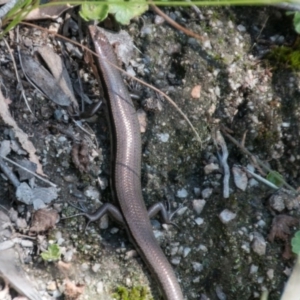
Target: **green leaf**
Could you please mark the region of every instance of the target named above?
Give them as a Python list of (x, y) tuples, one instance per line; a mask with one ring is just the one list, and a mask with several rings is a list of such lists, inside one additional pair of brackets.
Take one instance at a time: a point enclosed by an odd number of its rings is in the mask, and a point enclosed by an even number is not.
[(48, 250), (41, 253), (41, 257), (46, 261), (52, 261), (59, 260), (61, 255), (59, 246), (57, 244), (53, 244), (48, 246)]
[[(109, 13), (115, 14), (115, 17), (118, 22), (124, 25), (128, 25), (131, 19), (142, 14), (143, 13), (148, 10), (148, 6), (146, 2), (141, 4), (141, 0), (128, 0), (130, 1), (119, 2), (118, 4), (114, 3), (109, 5)], [(115, 3), (115, 0), (111, 0), (114, 1)]]
[(298, 255), (300, 255), (300, 231), (297, 231), (291, 241), (292, 248), (292, 252)]
[(300, 12), (296, 12), (293, 19), (293, 22), (295, 30), (299, 35), (300, 31)]
[(81, 9), (79, 12), (80, 16), (86, 21), (90, 21), (92, 20), (99, 21), (99, 22), (104, 20), (107, 16), (109, 11), (109, 7), (107, 4), (103, 4), (103, 2), (98, 4), (85, 2), (81, 5)]
[(279, 173), (275, 171), (273, 171), (268, 174), (266, 179), (278, 187), (281, 187), (282, 186), (284, 181), (283, 176)]

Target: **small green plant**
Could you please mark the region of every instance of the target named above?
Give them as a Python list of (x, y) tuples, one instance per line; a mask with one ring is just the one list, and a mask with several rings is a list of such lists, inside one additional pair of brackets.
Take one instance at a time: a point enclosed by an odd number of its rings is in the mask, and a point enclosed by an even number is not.
[(284, 181), (284, 180), (283, 176), (279, 173), (275, 171), (273, 171), (269, 173), (268, 174), (266, 178), (266, 179), (278, 187), (281, 187), (283, 185)]
[(126, 1), (122, 0), (116, 2), (116, 1), (109, 0), (105, 2), (100, 1), (91, 3), (85, 2), (81, 5), (81, 9), (79, 13), (82, 18), (87, 21), (94, 20), (98, 21), (98, 22), (102, 21), (107, 18), (109, 13), (114, 15), (117, 22), (121, 24), (125, 25), (129, 24), (130, 20), (135, 17), (140, 15), (149, 9), (146, 1), (134, 0), (130, 0)]
[(300, 32), (300, 12), (287, 12), (287, 15), (294, 15), (293, 19), (293, 23), (295, 31), (299, 34)]
[(146, 288), (144, 287), (138, 286), (134, 287), (131, 289), (129, 289), (123, 286), (119, 286), (121, 287), (118, 287), (116, 293), (113, 294), (114, 299), (119, 300), (146, 300), (146, 299), (150, 300), (148, 292)]
[(42, 256), (43, 260), (50, 262), (52, 261), (56, 261), (60, 259), (61, 254), (60, 247), (56, 244), (52, 244), (48, 246), (48, 250), (41, 253), (41, 258)]
[(291, 241), (292, 251), (294, 254), (299, 255), (300, 255), (300, 231), (297, 231)]

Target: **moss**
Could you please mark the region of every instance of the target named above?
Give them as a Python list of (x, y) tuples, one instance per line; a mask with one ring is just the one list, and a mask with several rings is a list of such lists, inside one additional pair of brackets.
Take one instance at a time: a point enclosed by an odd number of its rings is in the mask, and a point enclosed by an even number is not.
[(138, 286), (134, 287), (131, 289), (129, 289), (123, 286), (119, 286), (121, 287), (118, 287), (116, 293), (113, 294), (114, 299), (121, 300), (150, 300), (149, 295), (147, 289), (144, 287)]
[(293, 70), (299, 70), (300, 68), (300, 41), (297, 41), (293, 47), (283, 46), (278, 46), (274, 48), (273, 49), (267, 56), (267, 60), (268, 58), (277, 67), (283, 67), (290, 68)]

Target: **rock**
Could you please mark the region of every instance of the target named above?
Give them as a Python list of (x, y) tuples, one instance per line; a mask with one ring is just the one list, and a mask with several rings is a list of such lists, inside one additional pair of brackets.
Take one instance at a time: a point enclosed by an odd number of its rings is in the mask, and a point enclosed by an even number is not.
[(253, 251), (259, 255), (260, 256), (262, 256), (266, 254), (266, 242), (264, 238), (260, 233), (256, 232), (253, 235), (253, 240), (251, 246)]
[(202, 211), (206, 203), (206, 201), (204, 200), (200, 200), (202, 199), (196, 200), (197, 199), (193, 200), (192, 205), (193, 203), (193, 208), (197, 214), (200, 214)]
[(231, 221), (236, 217), (236, 214), (227, 209), (226, 209), (222, 211), (219, 216), (220, 219), (223, 224), (227, 224)]

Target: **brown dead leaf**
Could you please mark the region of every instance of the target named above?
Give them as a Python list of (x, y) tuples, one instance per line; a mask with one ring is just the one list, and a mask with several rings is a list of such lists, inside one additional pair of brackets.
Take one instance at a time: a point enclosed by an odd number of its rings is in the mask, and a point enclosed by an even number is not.
[(71, 263), (66, 263), (60, 260), (59, 262), (58, 260), (57, 266), (59, 270), (63, 275), (66, 278), (70, 278), (68, 277), (72, 276), (75, 271)]
[(268, 237), (269, 241), (273, 242), (275, 238), (282, 239), (280, 240), (286, 241), (290, 235), (290, 231), (289, 227), (292, 226), (297, 225), (300, 221), (296, 218), (291, 216), (280, 214), (282, 215), (278, 215), (273, 218), (272, 225), (270, 233)]
[(41, 232), (46, 231), (54, 227), (58, 219), (58, 214), (56, 210), (54, 210), (40, 209), (33, 213), (32, 219), (31, 226), (29, 230), (30, 234), (35, 234)]
[(83, 141), (79, 144), (74, 144), (72, 148), (72, 160), (74, 164), (79, 170), (81, 173), (86, 172), (88, 172), (89, 168), (89, 152), (87, 144)]
[(272, 223), (271, 230), (268, 236), (269, 241), (273, 243), (276, 238), (285, 242), (284, 251), (282, 255), (284, 259), (289, 259), (292, 257), (292, 253), (290, 245), (289, 237), (291, 233), (289, 227), (299, 224), (299, 220), (297, 218), (290, 216), (281, 214), (274, 217)]
[(58, 18), (61, 14), (72, 7), (71, 5), (67, 4), (65, 5), (61, 5), (51, 6), (47, 7), (37, 8), (33, 10), (26, 16), (25, 20), (35, 20), (48, 19), (52, 19), (54, 20)]
[(21, 130), (11, 115), (6, 101), (7, 101), (4, 97), (1, 91), (0, 92), (0, 116), (7, 125), (12, 127), (14, 131), (16, 136), (21, 144), (23, 149), (26, 150), (29, 155), (29, 160), (37, 165), (37, 173), (41, 175), (46, 176), (43, 171), (42, 166), (39, 161), (39, 157), (35, 154), (36, 150), (34, 146), (30, 140), (29, 141), (28, 135)]
[(65, 299), (70, 300), (76, 300), (83, 294), (85, 286), (83, 285), (75, 284), (68, 279), (65, 279), (64, 282), (65, 289), (64, 296), (65, 294)]

